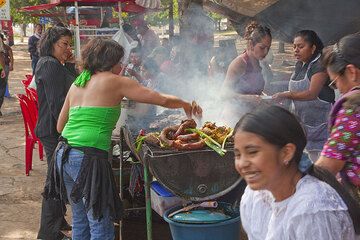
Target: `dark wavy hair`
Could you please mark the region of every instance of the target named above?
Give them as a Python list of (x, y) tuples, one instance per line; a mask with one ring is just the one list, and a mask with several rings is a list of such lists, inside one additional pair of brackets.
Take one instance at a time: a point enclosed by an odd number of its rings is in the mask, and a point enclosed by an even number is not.
[(313, 55), (318, 55), (323, 50), (324, 46), (322, 41), (315, 31), (311, 30), (300, 30), (302, 31), (298, 31), (294, 36), (294, 40), (297, 37), (299, 37), (303, 38), (306, 43), (310, 44), (310, 46), (311, 46), (315, 45), (316, 49)]
[(340, 39), (339, 42), (331, 46), (326, 47), (323, 51), (323, 60), (322, 60), (324, 67), (329, 67), (331, 71), (335, 73), (339, 73), (340, 75), (344, 74), (347, 65), (352, 64), (356, 66), (356, 67), (360, 69), (360, 32), (354, 34), (348, 35)]
[(53, 49), (54, 45), (61, 37), (66, 36), (72, 37), (73, 36), (72, 32), (68, 29), (64, 27), (59, 27), (55, 26), (50, 28), (44, 33), (39, 41), (38, 46), (39, 56), (41, 57), (48, 56), (52, 56), (54, 48)]
[(108, 39), (104, 39), (100, 37), (96, 37), (89, 41), (83, 48), (81, 53), (82, 59), (83, 68), (89, 71), (93, 74), (96, 72), (110, 71), (113, 67), (121, 61), (124, 55), (124, 50), (122, 46), (117, 42), (113, 40)]
[[(293, 159), (297, 164), (299, 163), (304, 149), (307, 142), (304, 130), (295, 116), (287, 110), (278, 106), (271, 106), (257, 109), (253, 112), (245, 114), (236, 125), (234, 130), (235, 134), (238, 130), (253, 133), (263, 138), (268, 142), (280, 148), (284, 147), (287, 143), (292, 143), (296, 146), (296, 150)], [(328, 184), (336, 190), (347, 206), (349, 214), (352, 219), (356, 233), (360, 235), (360, 206), (356, 201), (337, 180), (333, 174), (322, 168), (312, 165), (306, 173)]]
[(265, 26), (261, 25), (257, 22), (256, 21), (252, 21), (246, 26), (245, 31), (244, 38), (248, 41), (252, 43), (254, 47), (257, 43), (263, 41), (261, 40), (267, 36), (269, 36), (271, 39), (272, 37), (271, 32), (269, 28)]

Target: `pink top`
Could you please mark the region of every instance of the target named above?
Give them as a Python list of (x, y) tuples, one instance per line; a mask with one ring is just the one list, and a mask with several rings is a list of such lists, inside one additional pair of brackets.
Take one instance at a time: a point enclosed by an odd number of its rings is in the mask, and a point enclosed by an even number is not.
[(243, 94), (253, 94), (260, 95), (264, 89), (265, 83), (264, 79), (261, 72), (261, 68), (255, 69), (253, 65), (251, 64), (250, 59), (247, 53), (245, 51), (242, 55), (243, 60), (246, 62), (246, 67), (245, 72), (243, 75), (239, 76), (236, 83), (234, 88), (236, 92)]

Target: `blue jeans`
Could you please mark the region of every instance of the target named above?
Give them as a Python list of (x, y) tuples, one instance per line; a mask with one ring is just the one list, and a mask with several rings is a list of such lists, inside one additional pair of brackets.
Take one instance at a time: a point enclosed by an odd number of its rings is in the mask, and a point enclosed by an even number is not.
[[(103, 213), (103, 218), (99, 221), (98, 219), (94, 219), (92, 209), (87, 212), (84, 205), (85, 199), (83, 199), (77, 203), (74, 203), (70, 198), (70, 194), (72, 190), (77, 177), (80, 170), (84, 155), (83, 152), (76, 149), (71, 149), (69, 155), (68, 161), (63, 165), (63, 178), (68, 197), (72, 210), (72, 236), (73, 240), (114, 240), (114, 227), (109, 215), (109, 209)], [(59, 171), (61, 163), (61, 156), (64, 149), (60, 149), (57, 154), (56, 162), (57, 166), (57, 170)]]
[(32, 57), (31, 62), (32, 71), (32, 75), (36, 74), (35, 73), (37, 63), (39, 59), (38, 57)]

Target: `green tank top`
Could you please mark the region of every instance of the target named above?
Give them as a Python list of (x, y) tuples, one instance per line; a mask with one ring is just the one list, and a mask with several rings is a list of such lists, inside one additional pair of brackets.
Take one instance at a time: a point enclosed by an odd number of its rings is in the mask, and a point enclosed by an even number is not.
[(120, 105), (112, 107), (104, 107), (82, 106), (71, 107), (69, 111), (69, 117), (68, 121), (63, 129), (62, 136), (67, 139), (70, 145), (76, 147), (92, 147), (103, 150), (108, 151), (110, 147), (111, 141), (111, 135), (114, 128), (119, 118), (120, 114)]

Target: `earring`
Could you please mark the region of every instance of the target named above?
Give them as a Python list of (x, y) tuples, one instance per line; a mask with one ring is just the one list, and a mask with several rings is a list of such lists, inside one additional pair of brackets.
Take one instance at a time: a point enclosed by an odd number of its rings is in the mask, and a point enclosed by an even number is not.
[(284, 162), (285, 166), (288, 166), (291, 160), (287, 160), (285, 161)]

